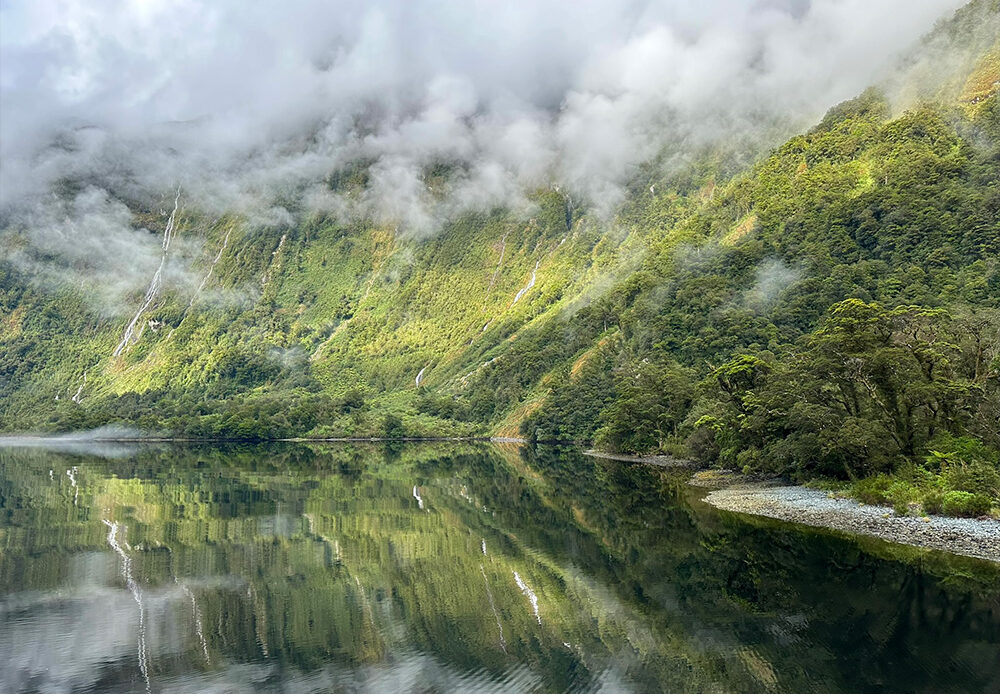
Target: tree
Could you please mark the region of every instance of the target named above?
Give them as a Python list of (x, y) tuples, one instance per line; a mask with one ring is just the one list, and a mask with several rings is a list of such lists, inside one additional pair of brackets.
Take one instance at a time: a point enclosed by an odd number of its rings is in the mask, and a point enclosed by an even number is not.
[(693, 378), (689, 370), (670, 360), (656, 361), (645, 359), (635, 365), (629, 365), (616, 371), (618, 397), (600, 413), (598, 420), (600, 426), (594, 440), (599, 446), (618, 451), (664, 451), (667, 439), (678, 436), (680, 426), (691, 406), (694, 395)]

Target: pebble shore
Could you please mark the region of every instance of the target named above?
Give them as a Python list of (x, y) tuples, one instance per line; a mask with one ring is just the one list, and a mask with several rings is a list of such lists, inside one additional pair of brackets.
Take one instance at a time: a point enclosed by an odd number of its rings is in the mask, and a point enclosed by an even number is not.
[(849, 499), (834, 497), (824, 491), (796, 486), (738, 485), (710, 491), (704, 501), (722, 510), (751, 514), (875, 537), (888, 541), (935, 549), (1000, 563), (1000, 521), (989, 519), (976, 519), (933, 516), (900, 516), (888, 507), (864, 505)]
[(584, 450), (583, 454), (591, 457), (624, 462), (631, 462), (670, 468), (691, 468), (697, 466), (694, 462), (665, 455), (643, 456), (607, 453), (593, 450)]

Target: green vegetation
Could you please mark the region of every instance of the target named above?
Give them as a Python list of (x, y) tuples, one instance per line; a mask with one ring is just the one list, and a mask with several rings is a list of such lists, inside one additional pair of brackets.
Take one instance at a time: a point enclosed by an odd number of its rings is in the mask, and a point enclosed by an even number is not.
[[(550, 394), (524, 423), (521, 431), (537, 438), (585, 439), (615, 450), (685, 454), (708, 464), (806, 479), (831, 476), (856, 481), (856, 495), (906, 511), (912, 503), (928, 511), (980, 516), (1000, 504), (996, 484), (1000, 427), (1000, 127), (996, 98), (972, 120), (960, 111), (925, 108), (889, 121), (872, 93), (832, 111), (817, 130), (789, 142), (680, 225), (686, 246), (671, 238), (631, 279), (606, 298), (616, 319), (613, 379), (558, 372)], [(581, 402), (598, 403), (597, 416), (578, 418), (572, 410)]]
[[(286, 229), (259, 229), (231, 216), (210, 222), (189, 209), (178, 219), (179, 236), (199, 234), (203, 249), (193, 268), (202, 276), (222, 248), (205, 292), (179, 286), (163, 292), (145, 316), (139, 339), (119, 358), (110, 355), (140, 297), (128, 305), (98, 310), (77, 290), (39, 286), (5, 257), (0, 262), (0, 431), (64, 431), (115, 423), (172, 435), (258, 439), (295, 436), (504, 436), (588, 442), (612, 451), (664, 452), (738, 470), (851, 481), (860, 497), (933, 512), (978, 513), (1000, 503), (994, 480), (1000, 448), (1000, 99), (997, 94), (996, 4), (980, 0), (939, 29), (936, 36), (965, 41), (977, 57), (952, 87), (944, 85), (901, 114), (875, 89), (832, 109), (817, 126), (739, 170), (736, 150), (700, 151), (667, 172), (643, 167), (616, 219), (605, 221), (556, 190), (533, 191), (530, 215), (501, 210), (456, 217), (431, 239), (417, 240), (366, 222), (343, 224), (319, 215)], [(366, 174), (364, 162), (328, 177), (330, 187), (356, 193)], [(137, 224), (159, 225), (150, 210), (136, 210)], [(0, 238), (4, 249), (18, 248), (17, 231)], [(448, 177), (446, 165), (427, 176)]]
[(933, 448), (922, 465), (902, 465), (890, 475), (883, 473), (856, 481), (849, 488), (851, 494), (864, 503), (890, 505), (901, 515), (917, 512), (958, 516), (983, 516), (990, 513), (1000, 495), (1000, 457), (977, 440), (967, 437), (955, 438), (945, 435), (930, 443)]

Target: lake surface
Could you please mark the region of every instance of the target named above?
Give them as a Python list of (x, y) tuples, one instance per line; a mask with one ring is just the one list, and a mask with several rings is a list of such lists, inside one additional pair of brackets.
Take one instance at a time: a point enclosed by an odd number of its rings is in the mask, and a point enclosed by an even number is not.
[(1000, 693), (1000, 570), (993, 564), (714, 511), (677, 472), (586, 457), (568, 449), (456, 444), (398, 445), (287, 445), (253, 447), (99, 446), (0, 449), (0, 690), (7, 692), (740, 692), (902, 692)]

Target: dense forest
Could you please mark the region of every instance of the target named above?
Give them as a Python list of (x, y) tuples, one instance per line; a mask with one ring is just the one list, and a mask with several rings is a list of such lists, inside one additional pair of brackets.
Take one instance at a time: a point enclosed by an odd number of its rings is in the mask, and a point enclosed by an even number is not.
[[(1000, 491), (997, 469), (1000, 425), (1000, 122), (995, 99), (980, 107), (970, 119), (959, 111), (914, 110), (889, 121), (876, 94), (839, 106), (813, 133), (792, 140), (748, 175), (735, 179), (718, 200), (686, 221), (686, 238), (695, 239), (681, 254), (667, 248), (595, 309), (615, 318), (615, 326), (592, 355), (556, 376), (551, 396), (521, 425), (524, 434), (541, 439), (583, 439), (619, 451), (667, 451), (749, 471), (860, 478), (923, 463), (906, 476), (922, 488), (931, 508), (940, 509), (942, 493), (954, 509), (967, 504), (969, 512), (985, 512)], [(905, 506), (916, 490), (895, 490), (893, 498)], [(941, 485), (917, 478), (942, 476)]]
[[(1000, 504), (1000, 53), (996, 2), (974, 2), (935, 34), (960, 40), (975, 59), (903, 109), (889, 85), (832, 108), (817, 126), (744, 164), (747, 152), (727, 145), (697, 151), (682, 165), (643, 167), (613, 220), (556, 188), (533, 191), (531, 214), (502, 209), (458, 216), (430, 239), (404, 238), (383, 225), (314, 214), (281, 228), (257, 228), (235, 215), (212, 218), (182, 204), (169, 214), (139, 200), (129, 201), (136, 232), (198, 239), (182, 249), (198, 272), (192, 287), (134, 296), (128, 310), (97, 312), (85, 298), (94, 288), (36, 281), (25, 268), (46, 261), (23, 243), (27, 229), (5, 224), (0, 250), (0, 431), (72, 431), (116, 424), (151, 434), (249, 439), (352, 436), (517, 436), (536, 441), (575, 441), (619, 452), (661, 452), (749, 472), (850, 481), (864, 500), (976, 516)], [(361, 195), (368, 175), (364, 161), (333, 172), (326, 181), (331, 190)], [(93, 193), (88, 181), (67, 176), (60, 194), (68, 206)], [(427, 186), (449, 179), (449, 163), (427, 169)]]

